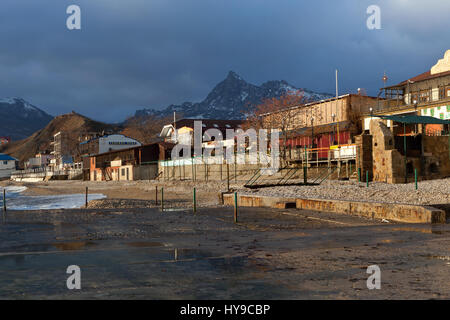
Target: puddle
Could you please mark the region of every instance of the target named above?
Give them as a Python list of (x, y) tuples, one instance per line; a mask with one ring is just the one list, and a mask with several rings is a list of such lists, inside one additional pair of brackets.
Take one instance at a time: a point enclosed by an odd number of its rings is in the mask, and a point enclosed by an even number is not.
[(66, 242), (62, 243), (53, 243), (52, 246), (59, 250), (68, 251), (85, 249), (87, 247), (91, 247), (97, 245), (93, 242)]
[(79, 241), (77, 242), (59, 242), (53, 243), (33, 244), (29, 244), (12, 247), (8, 248), (8, 252), (0, 252), (0, 256), (12, 255), (17, 254), (35, 254), (51, 252), (52, 250), (63, 251), (70, 251), (81, 250), (98, 245), (94, 242), (90, 241)]
[(195, 249), (177, 249), (177, 255), (178, 259), (195, 259), (208, 258), (213, 257), (213, 255), (210, 251)]
[(157, 242), (129, 242), (125, 244), (127, 245), (127, 246), (139, 248), (152, 247), (161, 247), (165, 246), (165, 244)]

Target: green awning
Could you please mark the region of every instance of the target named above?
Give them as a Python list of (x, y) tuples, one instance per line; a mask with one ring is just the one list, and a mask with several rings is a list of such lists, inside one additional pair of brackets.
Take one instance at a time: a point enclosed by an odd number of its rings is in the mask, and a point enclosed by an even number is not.
[(450, 120), (444, 120), (429, 116), (407, 115), (378, 115), (376, 116), (382, 119), (390, 120), (401, 123), (410, 124), (450, 124)]

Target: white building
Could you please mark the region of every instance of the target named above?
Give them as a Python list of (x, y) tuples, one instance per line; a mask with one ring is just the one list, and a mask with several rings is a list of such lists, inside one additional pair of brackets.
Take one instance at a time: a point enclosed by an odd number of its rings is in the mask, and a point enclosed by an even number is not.
[(80, 143), (81, 154), (86, 155), (91, 155), (104, 153), (117, 150), (128, 149), (133, 147), (137, 147), (143, 145), (138, 141), (136, 140), (121, 134), (112, 134), (94, 138)]
[(16, 170), (16, 165), (17, 167), (18, 160), (8, 155), (4, 154), (0, 154), (0, 179), (6, 178), (10, 178), (11, 177), (11, 173)]
[(140, 142), (134, 139), (125, 136), (121, 134), (111, 134), (113, 135), (104, 136), (99, 138), (99, 153), (103, 153), (115, 150), (119, 150), (126, 149), (133, 147), (141, 146)]

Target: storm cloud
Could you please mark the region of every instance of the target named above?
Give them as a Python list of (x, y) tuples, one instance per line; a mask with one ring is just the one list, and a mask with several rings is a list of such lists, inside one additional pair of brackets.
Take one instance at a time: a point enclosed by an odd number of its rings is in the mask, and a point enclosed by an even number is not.
[[(188, 101), (200, 101), (207, 95), (214, 85), (225, 77), (229, 70), (233, 70), (251, 83), (260, 84), (268, 80), (285, 80), (298, 87), (303, 87), (317, 91), (334, 93), (334, 69), (340, 69), (340, 93), (356, 92), (357, 88), (365, 88), (369, 94), (376, 95), (383, 84), (381, 80), (384, 70), (389, 78), (389, 83), (396, 83), (428, 70), (449, 49), (450, 1), (422, 0), (324, 0), (312, 1), (290, 0), (30, 0), (2, 0), (0, 4), (0, 97), (21, 97), (53, 115), (69, 112), (73, 110), (102, 121), (121, 121), (141, 107), (159, 108)], [(82, 30), (66, 29), (67, 7), (73, 4), (81, 6)], [(381, 10), (381, 30), (368, 30), (366, 8), (371, 5), (378, 5)]]

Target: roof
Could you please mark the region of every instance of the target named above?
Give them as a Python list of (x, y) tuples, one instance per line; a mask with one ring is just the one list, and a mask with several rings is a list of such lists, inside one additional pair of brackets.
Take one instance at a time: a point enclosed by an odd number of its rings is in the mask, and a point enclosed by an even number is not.
[[(227, 120), (219, 119), (221, 120), (209, 119), (181, 119), (176, 121), (175, 125), (177, 129), (181, 128), (186, 127), (194, 129), (194, 122), (198, 121), (198, 122), (202, 121), (202, 134), (209, 129), (218, 129), (222, 134), (226, 134), (226, 129), (234, 129), (241, 128), (245, 121), (246, 120)], [(164, 126), (160, 134), (160, 137), (168, 137), (169, 129), (174, 127), (174, 123), (172, 123)]]
[(431, 74), (431, 71), (428, 71), (411, 78), (401, 82), (399, 84), (387, 87), (384, 88), (386, 89), (406, 86), (408, 82), (418, 82), (428, 80), (445, 76), (450, 75), (450, 71), (443, 72), (435, 74)]
[[(202, 126), (208, 128), (236, 128), (243, 124), (246, 121), (242, 120), (234, 120), (212, 119), (179, 119), (181, 120), (177, 120), (175, 124), (177, 128), (185, 127), (189, 127), (194, 128), (194, 122), (196, 121), (200, 121), (202, 122)], [(172, 125), (174, 125), (173, 122)]]
[(350, 94), (339, 95), (341, 96), (329, 98), (327, 99), (314, 101), (307, 103), (288, 107), (278, 110), (276, 110), (272, 112), (268, 112), (260, 115), (261, 116), (266, 116), (271, 114), (275, 114), (281, 112), (293, 109), (308, 107), (310, 106), (319, 104), (333, 101), (338, 100), (349, 97), (363, 97), (369, 99), (378, 99), (378, 97), (367, 96), (363, 95), (348, 93)]
[(402, 115), (404, 116), (398, 115), (382, 115), (377, 117), (384, 119), (390, 120), (401, 123), (410, 124), (450, 124), (450, 120), (444, 120), (433, 117), (428, 116), (408, 115)]
[(107, 137), (115, 135), (122, 136), (129, 139), (133, 140), (139, 143), (141, 143), (141, 142), (135, 139), (124, 135), (119, 133), (115, 133), (113, 134), (109, 134), (102, 136), (98, 136), (88, 140), (84, 141), (78, 144), (80, 144), (81, 145), (89, 143), (93, 141), (98, 140), (101, 138), (107, 138)]
[(354, 130), (355, 128), (354, 124), (350, 121), (344, 121), (337, 123), (337, 122), (320, 125), (312, 127), (304, 127), (291, 130), (289, 132), (294, 135), (305, 136), (303, 135), (319, 134), (329, 133), (334, 131), (337, 132), (338, 125), (340, 131)]
[(18, 161), (17, 159), (12, 157), (9, 155), (0, 153), (0, 161), (2, 161), (13, 160)]
[(156, 143), (144, 144), (146, 145), (137, 146), (125, 149), (121, 149), (108, 151), (103, 153), (93, 154), (95, 155), (90, 155), (89, 157), (103, 156), (104, 155), (118, 153), (126, 152), (131, 150), (140, 149), (141, 149), (155, 145), (157, 145), (161, 146), (166, 149), (172, 149), (175, 144), (168, 142), (154, 142)]

